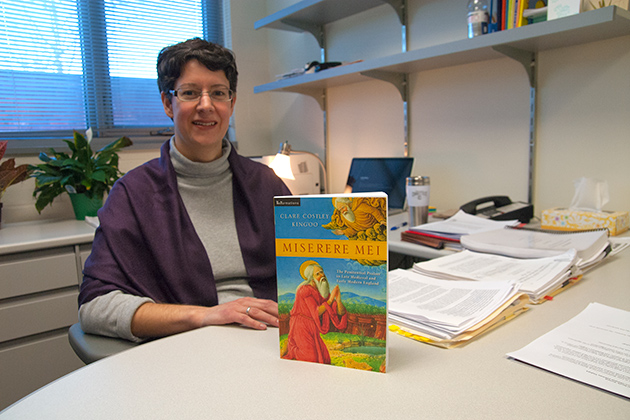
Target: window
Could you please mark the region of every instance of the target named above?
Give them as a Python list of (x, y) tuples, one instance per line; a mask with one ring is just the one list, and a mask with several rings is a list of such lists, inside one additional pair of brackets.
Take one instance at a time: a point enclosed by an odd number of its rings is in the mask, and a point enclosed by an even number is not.
[(26, 8), (23, 0), (2, 0), (0, 7), (0, 138), (19, 141), (22, 146), (52, 139), (70, 138), (72, 130), (83, 131), (91, 126), (97, 137), (146, 136), (172, 126), (171, 120), (164, 114), (156, 81), (156, 57), (163, 47), (194, 37), (200, 37), (224, 44), (224, 0), (30, 0)]

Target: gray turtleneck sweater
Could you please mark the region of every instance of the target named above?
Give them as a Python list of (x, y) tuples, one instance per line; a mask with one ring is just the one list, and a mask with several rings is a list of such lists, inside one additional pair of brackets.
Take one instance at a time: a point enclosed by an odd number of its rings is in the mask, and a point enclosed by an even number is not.
[[(240, 248), (235, 224), (232, 194), (232, 173), (227, 159), (232, 145), (224, 139), (222, 155), (219, 159), (208, 163), (193, 162), (178, 152), (171, 138), (170, 155), (177, 177), (178, 189), (193, 225), (205, 248), (211, 263), (219, 300), (219, 304), (247, 296), (254, 296), (247, 280), (247, 275)], [(135, 296), (116, 291), (96, 298), (80, 307), (79, 316), (83, 329), (92, 333), (108, 336), (121, 337), (134, 341), (140, 340), (131, 334), (131, 320), (139, 306), (147, 302), (154, 302), (150, 298)]]

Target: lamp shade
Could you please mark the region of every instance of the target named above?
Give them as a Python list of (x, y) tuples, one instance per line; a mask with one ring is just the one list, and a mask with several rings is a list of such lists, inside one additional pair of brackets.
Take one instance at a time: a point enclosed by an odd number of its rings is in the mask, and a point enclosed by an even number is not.
[(292, 150), (292, 149), (288, 142), (281, 143), (278, 152), (272, 161), (268, 166), (272, 168), (278, 177), (291, 180), (295, 180), (295, 177), (292, 171), (290, 157), (291, 154), (307, 154), (316, 158), (322, 170), (323, 174), (324, 190), (323, 188), (324, 193), (327, 193), (326, 175), (326, 170), (324, 164), (318, 156), (310, 152)]
[(295, 180), (291, 167), (290, 156), (279, 152), (272, 161), (269, 165), (274, 171), (278, 177), (286, 179)]

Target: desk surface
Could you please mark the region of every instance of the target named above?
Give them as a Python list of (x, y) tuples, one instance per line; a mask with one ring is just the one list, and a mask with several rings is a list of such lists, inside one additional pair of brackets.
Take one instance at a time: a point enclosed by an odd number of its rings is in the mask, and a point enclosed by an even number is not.
[(409, 225), (391, 230), (392, 227), (400, 226), (402, 222), (409, 222), (409, 216), (408, 212), (404, 212), (389, 217), (389, 221), (390, 229), (388, 239), (388, 248), (390, 252), (396, 252), (396, 253), (424, 259), (432, 259), (451, 254), (455, 251), (441, 250), (417, 244), (401, 241), (401, 232), (405, 230), (409, 229)]
[(0, 232), (0, 255), (58, 247), (83, 243), (92, 243), (94, 236), (95, 228), (80, 220), (61, 220), (55, 221), (26, 222), (9, 224), (4, 224)]
[(526, 313), (463, 347), (447, 350), (424, 344), (390, 333), (389, 372), (384, 374), (279, 359), (277, 329), (260, 332), (233, 326), (210, 327), (151, 342), (86, 366), (44, 387), (0, 413), (0, 420), (39, 418), (44, 412), (47, 419), (189, 419), (193, 418), (280, 419), (286, 418), (311, 419), (325, 417), (358, 419), (379, 418), (519, 419), (528, 418), (553, 419), (630, 419), (630, 401), (549, 372), (506, 358), (506, 353), (519, 349), (543, 334), (575, 316), (591, 302), (597, 302), (630, 311), (630, 251), (626, 250), (587, 273), (580, 282), (551, 301), (534, 307)]

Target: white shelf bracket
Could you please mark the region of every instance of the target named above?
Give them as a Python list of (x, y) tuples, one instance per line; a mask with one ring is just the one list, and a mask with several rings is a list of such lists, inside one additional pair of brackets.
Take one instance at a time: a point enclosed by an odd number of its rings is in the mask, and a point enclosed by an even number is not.
[(407, 0), (382, 0), (388, 4), (394, 9), (397, 14), (402, 25), (407, 25), (407, 10), (406, 8), (407, 4)]
[(535, 181), (534, 177), (535, 173), (536, 139), (536, 123), (537, 119), (536, 106), (536, 92), (537, 88), (536, 71), (536, 53), (515, 48), (503, 45), (493, 46), (494, 50), (521, 63), (525, 69), (529, 78), (530, 88), (530, 109), (529, 140), (528, 197), (528, 202), (533, 203), (535, 191), (534, 192)]
[(370, 71), (361, 72), (362, 75), (368, 77), (387, 82), (395, 86), (399, 92), (403, 101), (404, 135), (404, 141), (403, 145), (405, 157), (409, 155), (409, 135), (410, 131), (409, 108), (409, 101), (408, 103), (409, 94), (408, 79), (407, 74), (383, 71), (379, 70), (372, 70)]
[(399, 92), (403, 101), (407, 102), (407, 75), (404, 73), (400, 73), (390, 72), (378, 70), (371, 70), (369, 71), (361, 72), (361, 75), (375, 79), (387, 82), (395, 86)]
[(529, 79), (530, 87), (534, 88), (536, 86), (535, 73), (535, 68), (536, 62), (535, 57), (535, 53), (530, 51), (523, 50), (505, 45), (499, 45), (491, 47), (496, 51), (504, 55), (517, 61), (522, 64), (527, 74)]
[(323, 89), (299, 89), (292, 92), (309, 96), (315, 99), (319, 105), (321, 110), (325, 112), (326, 111), (325, 90)]
[(319, 45), (321, 49), (325, 49), (325, 41), (324, 28), (321, 26), (313, 24), (306, 22), (298, 21), (290, 19), (283, 19), (282, 23), (312, 34), (315, 38)]
[(407, 33), (408, 21), (407, 0), (384, 0), (384, 2), (390, 5), (394, 10), (397, 14), (402, 27), (401, 29), (402, 45), (402, 52), (407, 52), (408, 48), (408, 38)]

